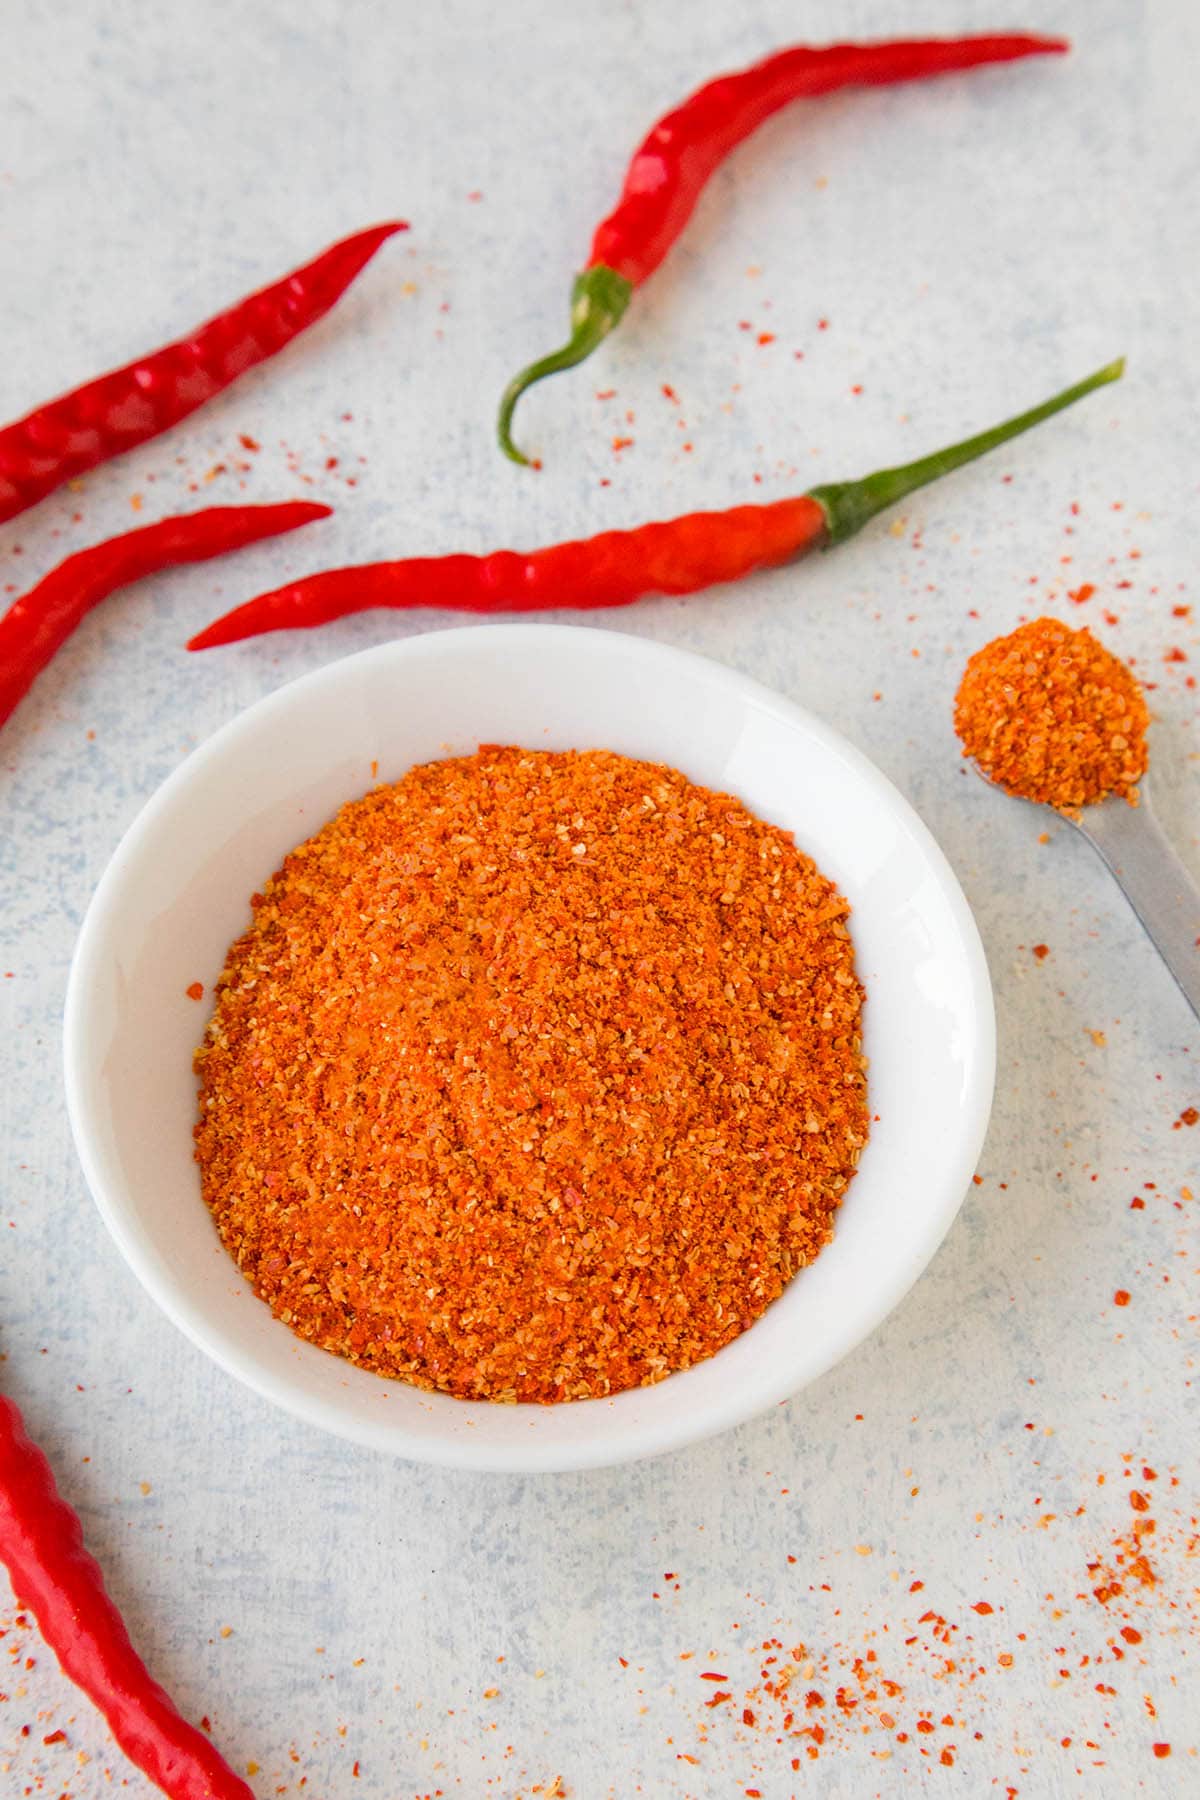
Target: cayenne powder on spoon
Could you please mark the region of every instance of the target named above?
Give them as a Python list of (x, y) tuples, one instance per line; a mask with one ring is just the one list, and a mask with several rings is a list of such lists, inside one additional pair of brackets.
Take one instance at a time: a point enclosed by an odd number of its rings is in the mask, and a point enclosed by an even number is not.
[(657, 1380), (712, 1354), (753, 1323), (826, 1242), (869, 1131), (858, 984), (845, 900), (785, 832), (668, 768), (600, 751), (555, 753), (486, 746), (473, 755), (424, 765), (350, 803), (288, 858), (254, 903), (253, 924), (231, 948), (196, 1064), (202, 1087), (195, 1145), (205, 1197), (225, 1245), (257, 1292), (297, 1335), (379, 1374), (470, 1399), (549, 1402), (600, 1396)]
[(1130, 670), (1086, 629), (1073, 629), (1052, 618), (1040, 618), (984, 646), (969, 659), (956, 699), (954, 721), (966, 757), (972, 757), (986, 776), (1010, 793), (1030, 801), (1046, 803), (1067, 814), (1112, 794), (1138, 804), (1137, 783), (1146, 771), (1148, 713), (1142, 691)]

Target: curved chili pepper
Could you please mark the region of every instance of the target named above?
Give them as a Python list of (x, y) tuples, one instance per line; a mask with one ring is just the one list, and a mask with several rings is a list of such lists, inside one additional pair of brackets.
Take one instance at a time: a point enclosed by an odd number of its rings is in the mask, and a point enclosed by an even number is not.
[(294, 502), (278, 504), (219, 507), (174, 517), (117, 536), (69, 556), (0, 617), (0, 728), (38, 675), (92, 609), (116, 589), (175, 565), (203, 561), (331, 515), (331, 507), (314, 503)]
[(250, 1787), (235, 1773), (206, 1736), (183, 1717), (137, 1655), (120, 1614), (105, 1588), (102, 1571), (85, 1547), (79, 1517), (59, 1493), (49, 1461), (27, 1434), (16, 1403), (0, 1394), (0, 1560), (7, 1565), (18, 1602), (35, 1612), (41, 1634), (66, 1674), (100, 1708), (124, 1754), (173, 1800), (255, 1800)]
[(278, 353), (331, 309), (385, 240), (409, 226), (397, 220), (374, 227), (331, 246), (316, 259), (216, 316), (187, 338), (100, 377), (0, 429), (0, 524), (26, 510), (67, 480), (160, 435), (217, 395), (246, 371)]
[(656, 124), (633, 157), (617, 207), (596, 229), (588, 262), (572, 288), (569, 340), (560, 350), (528, 366), (511, 381), (502, 396), (497, 427), (500, 446), (513, 461), (529, 464), (511, 437), (513, 415), (520, 396), (534, 383), (585, 360), (621, 319), (635, 290), (654, 272), (684, 228), (706, 183), (730, 152), (768, 118), (797, 99), (812, 98), (848, 86), (885, 86), (1034, 55), (1066, 52), (1067, 40), (1023, 35), (975, 36), (958, 40), (921, 40), (789, 48), (737, 73), (711, 81)]
[(520, 554), (504, 550), (485, 557), (455, 555), (368, 564), (315, 574), (248, 601), (208, 626), (188, 643), (191, 650), (212, 648), (271, 631), (319, 625), (370, 608), (442, 607), (481, 613), (533, 611), (554, 608), (593, 609), (625, 605), (650, 592), (683, 595), (797, 559), (816, 548), (829, 548), (856, 534), (874, 515), (916, 490), (992, 450), (1123, 374), (1122, 358), (1038, 406), (958, 444), (859, 480), (821, 486), (799, 497), (720, 512), (699, 513)]

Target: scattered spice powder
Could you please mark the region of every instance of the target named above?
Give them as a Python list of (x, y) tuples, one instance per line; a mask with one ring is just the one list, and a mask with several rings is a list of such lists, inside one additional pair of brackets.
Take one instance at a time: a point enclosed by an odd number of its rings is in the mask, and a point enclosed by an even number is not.
[(1071, 816), (1083, 805), (1115, 793), (1137, 804), (1137, 782), (1146, 770), (1148, 713), (1142, 692), (1131, 671), (1086, 629), (1074, 630), (1051, 618), (1039, 618), (984, 646), (969, 659), (956, 699), (954, 722), (966, 755), (975, 759), (983, 773), (1007, 791), (1028, 800), (1046, 803)]
[[(836, 1625), (850, 1613), (842, 1596), (834, 1603), (833, 1567), (842, 1551), (819, 1559), (833, 1579), (809, 1586), (801, 1605), (812, 1624), (814, 1597), (829, 1595), (832, 1608), (817, 1644), (796, 1640), (790, 1618), (775, 1616), (765, 1638), (734, 1623), (727, 1650), (718, 1655), (735, 1704), (713, 1711), (702, 1691), (692, 1701), (690, 1722), (701, 1756), (683, 1759), (729, 1770), (719, 1792), (734, 1791), (734, 1772), (750, 1754), (746, 1779), (846, 1754), (896, 1761), (896, 1775), (885, 1788), (831, 1776), (821, 1789), (890, 1795), (913, 1778), (923, 1791), (920, 1762), (950, 1767), (979, 1755), (974, 1746), (990, 1745), (991, 1766), (976, 1761), (970, 1793), (1025, 1794), (1031, 1756), (1074, 1748), (1074, 1774), (1095, 1783), (1094, 1770), (1109, 1766), (1098, 1733), (1093, 1737), (1092, 1693), (1117, 1703), (1101, 1728), (1112, 1739), (1146, 1663), (1139, 1652), (1156, 1623), (1173, 1639), (1196, 1633), (1200, 1595), (1193, 1578), (1200, 1525), (1185, 1495), (1159, 1527), (1142, 1515), (1142, 1490), (1128, 1490), (1116, 1503), (1127, 1501), (1137, 1518), (1096, 1519), (1106, 1547), (1089, 1555), (1092, 1523), (1075, 1525), (1087, 1580), (1071, 1594), (1046, 1592), (1040, 1629), (1016, 1632), (1011, 1647), (992, 1652), (992, 1630), (1003, 1629), (1003, 1607), (968, 1602), (970, 1611), (989, 1620), (976, 1637), (971, 1619), (948, 1618), (931, 1607), (908, 1620), (894, 1613), (881, 1626)], [(999, 1685), (1020, 1664), (1028, 1681), (1039, 1669), (1057, 1692), (1054, 1733), (1043, 1730), (1026, 1712), (1017, 1750), (1006, 1731), (1024, 1709)], [(1006, 1783), (995, 1758), (1015, 1755), (1014, 1783)], [(989, 1528), (1008, 1537), (1015, 1523), (998, 1513)], [(1123, 1456), (1122, 1476), (1132, 1481), (1139, 1458)], [(1040, 1785), (1057, 1791), (1067, 1778), (1047, 1772)], [(797, 1798), (801, 1785), (777, 1781), (779, 1795)], [(1087, 1520), (1089, 1509), (1080, 1503), (1062, 1522)], [(1146, 1549), (1152, 1535), (1163, 1565), (1152, 1567)], [(1147, 1717), (1158, 1718), (1153, 1698), (1142, 1693)], [(1158, 1481), (1156, 1470), (1141, 1463), (1141, 1480)], [(767, 1599), (754, 1599), (766, 1627)], [(1066, 1722), (1077, 1725), (1077, 1733), (1058, 1734)], [(1139, 1733), (1137, 1755), (1151, 1753)], [(921, 1592), (926, 1584), (915, 1578), (908, 1592)], [(711, 1775), (703, 1792), (719, 1791)], [(1165, 1742), (1154, 1755), (1171, 1754)]]
[(353, 802), (291, 855), (255, 901), (252, 927), (232, 946), (196, 1065), (202, 1088), (196, 1147), (204, 1194), (224, 1243), (257, 1292), (298, 1335), (381, 1374), (470, 1398), (551, 1402), (610, 1393), (657, 1380), (714, 1353), (752, 1323), (826, 1243), (869, 1129), (857, 983), (845, 901), (785, 832), (670, 769), (604, 752), (548, 753), (485, 745), (476, 755), (427, 764)]

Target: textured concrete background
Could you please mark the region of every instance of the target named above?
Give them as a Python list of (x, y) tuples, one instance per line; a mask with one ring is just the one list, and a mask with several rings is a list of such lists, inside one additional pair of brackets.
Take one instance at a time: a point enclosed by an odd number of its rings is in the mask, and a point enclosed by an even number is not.
[[(152, 1666), (265, 1795), (381, 1800), (428, 1794), (620, 1796), (1197, 1793), (1196, 1132), (1174, 1123), (1196, 1099), (1198, 1026), (1086, 844), (962, 773), (949, 720), (956, 675), (974, 647), (1038, 610), (1091, 624), (1152, 683), (1154, 793), (1182, 853), (1200, 869), (1193, 600), (1200, 440), (1194, 336), (1197, 14), (1183, 1), (1029, 0), (1014, 12), (971, 0), (765, 0), (726, 9), (630, 1), (597, 9), (447, 0), (440, 5), (30, 1), (8, 19), (0, 68), (0, 418), (174, 335), (352, 228), (400, 212), (414, 222), (320, 329), (176, 432), (0, 531), (0, 591), (17, 594), (70, 549), (185, 505), (312, 494), (339, 509), (326, 526), (114, 597), (76, 636), (0, 737), (1, 1378), (46, 1446)], [(530, 543), (699, 506), (779, 495), (928, 449), (1048, 393), (1123, 349), (1129, 378), (1002, 456), (923, 495), (832, 558), (689, 601), (650, 601), (604, 622), (723, 658), (816, 710), (870, 754), (920, 808), (962, 877), (990, 954), (1001, 1028), (998, 1099), (978, 1183), (933, 1268), (885, 1327), (832, 1375), (768, 1418), (700, 1448), (625, 1470), (536, 1480), (470, 1477), (385, 1462), (297, 1426), (230, 1382), (159, 1318), (111, 1247), (85, 1191), (68, 1136), (59, 1077), (61, 1003), (76, 926), (121, 830), (188, 749), (264, 691), (330, 658), (446, 619), (376, 615), (189, 659), (181, 644), (202, 621), (287, 574), (349, 558)], [(510, 468), (489, 443), (495, 395), (514, 366), (560, 339), (568, 282), (645, 126), (702, 79), (793, 40), (987, 28), (1001, 19), (1073, 35), (1073, 57), (801, 108), (769, 125), (714, 181), (684, 241), (591, 366), (530, 396), (520, 426), (547, 466), (539, 477)], [(147, 1794), (3, 1594), (0, 1611), (0, 1787), (5, 1795)], [(1134, 1520), (1155, 1520), (1140, 1575), (1128, 1557)]]

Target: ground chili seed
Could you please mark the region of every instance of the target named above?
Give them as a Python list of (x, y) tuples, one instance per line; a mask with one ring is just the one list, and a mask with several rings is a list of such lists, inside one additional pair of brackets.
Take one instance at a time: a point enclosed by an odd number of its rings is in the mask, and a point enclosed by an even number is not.
[(486, 746), (473, 756), (428, 764), (350, 804), (290, 856), (255, 901), (252, 927), (232, 946), (196, 1066), (202, 1083), (195, 1145), (206, 1199), (225, 1244), (262, 1299), (299, 1335), (370, 1370), (464, 1397), (545, 1402), (603, 1395), (656, 1380), (715, 1352), (753, 1322), (825, 1243), (869, 1130), (857, 983), (845, 901), (785, 832), (667, 768), (602, 752), (547, 753)]
[(984, 773), (1011, 793), (1073, 813), (1081, 806), (1115, 793), (1137, 804), (1137, 782), (1146, 770), (1148, 711), (1140, 688), (1131, 671), (1086, 629), (1073, 630), (1055, 619), (1040, 618), (984, 646), (969, 659), (956, 699), (954, 723), (966, 755), (974, 758)]

